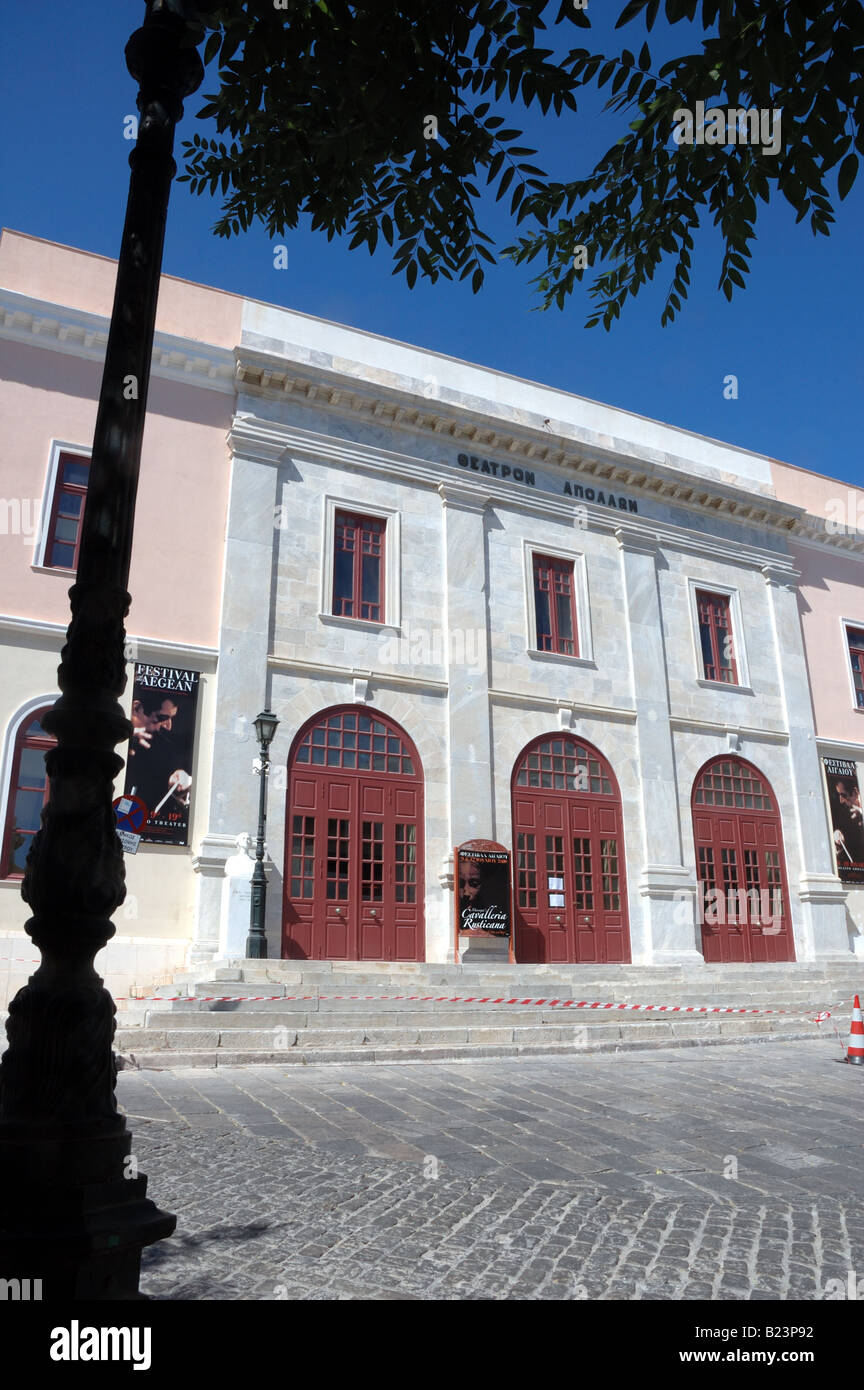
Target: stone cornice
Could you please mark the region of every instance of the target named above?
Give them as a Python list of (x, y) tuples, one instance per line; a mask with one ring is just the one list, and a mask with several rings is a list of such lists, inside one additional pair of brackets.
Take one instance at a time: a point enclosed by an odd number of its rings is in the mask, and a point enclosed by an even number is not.
[(839, 549), (843, 551), (853, 560), (864, 561), (864, 531), (857, 528), (849, 528), (836, 532), (829, 532), (825, 521), (807, 513), (796, 526), (790, 537), (796, 543), (811, 549), (823, 551), (835, 552)]
[(277, 464), (281, 461), (290, 445), (290, 439), (286, 438), (286, 432), (283, 426), (242, 413), (236, 413), (227, 436), (227, 442), (232, 454), (265, 462)]
[[(107, 342), (109, 322), (104, 316), (33, 298), (15, 291), (0, 288), (0, 338), (101, 363), (104, 359)], [(154, 340), (152, 375), (157, 378), (181, 382), (201, 388), (230, 394), (234, 392), (234, 355), (230, 350), (202, 342), (157, 331)]]
[(658, 537), (655, 531), (649, 531), (634, 527), (628, 528), (618, 526), (613, 530), (620, 549), (625, 552), (655, 556), (659, 549)]
[(377, 684), (387, 687), (401, 687), (432, 692), (438, 694), (447, 694), (449, 687), (447, 681), (398, 673), (392, 670), (386, 672), (342, 666), (293, 658), (271, 653), (266, 660), (271, 669), (285, 672), (296, 671), (302, 675), (319, 677), (342, 682), (359, 680), (369, 685)]
[(781, 744), (789, 744), (789, 733), (783, 730), (742, 726), (732, 726), (727, 722), (713, 721), (705, 719), (689, 718), (672, 715), (669, 720), (670, 729), (682, 732), (703, 732), (720, 735), (727, 738), (731, 732), (740, 741), (758, 741)]
[(830, 739), (817, 735), (816, 740), (819, 756), (831, 757), (864, 762), (864, 725), (862, 725), (862, 742), (843, 740)]
[[(136, 654), (132, 659), (163, 660), (178, 663), (194, 663), (194, 667), (203, 671), (215, 671), (218, 659), (218, 648), (183, 643), (152, 637), (142, 637), (129, 633), (127, 637), (127, 645), (134, 647)], [(0, 635), (5, 634), (40, 638), (51, 651), (59, 651), (65, 639), (67, 624), (0, 614)]]
[[(478, 512), (485, 507), (508, 507), (525, 514), (557, 518), (574, 514), (573, 498), (529, 489), (498, 479), (492, 495), (479, 476), (378, 446), (362, 444), (298, 427), (238, 414), (228, 440), (235, 452), (276, 464), (286, 455), (301, 455), (311, 460), (355, 468), (444, 491), (447, 498), (460, 508), (470, 504), (471, 497)], [(581, 502), (589, 529), (646, 538), (649, 525), (658, 547), (666, 547), (760, 569), (767, 565), (792, 571), (792, 560), (784, 567), (785, 555), (740, 542), (726, 541), (706, 531), (681, 527), (669, 522), (656, 522), (593, 503)]]
[(477, 489), (472, 489), (461, 486), (458, 481), (452, 483), (447, 479), (438, 484), (437, 491), (442, 501), (442, 505), (446, 508), (482, 514), (491, 500), (488, 495), (478, 496)]
[(244, 345), (236, 349), (236, 381), (238, 391), (263, 398), (308, 403), (343, 416), (357, 415), (383, 425), (446, 438), (457, 450), (468, 446), (518, 461), (524, 466), (544, 464), (602, 482), (617, 491), (626, 491), (686, 508), (719, 513), (746, 525), (793, 533), (805, 515), (802, 509), (778, 499), (769, 492), (737, 484), (728, 477), (692, 476), (682, 458), (680, 467), (655, 459), (636, 457), (632, 445), (612, 440), (608, 446), (566, 440), (551, 421), (515, 425), (468, 407), (434, 398), (419, 381), (414, 392), (323, 365), (291, 361)]
[(767, 584), (795, 590), (801, 578), (801, 573), (793, 567), (787, 566), (782, 566), (772, 562), (761, 566), (763, 576)]
[(528, 691), (504, 690), (490, 687), (488, 694), (490, 702), (505, 705), (511, 705), (525, 709), (548, 710), (557, 712), (562, 709), (576, 717), (635, 724), (637, 720), (636, 710), (624, 707), (604, 706), (567, 700), (557, 697), (546, 696), (538, 692)]

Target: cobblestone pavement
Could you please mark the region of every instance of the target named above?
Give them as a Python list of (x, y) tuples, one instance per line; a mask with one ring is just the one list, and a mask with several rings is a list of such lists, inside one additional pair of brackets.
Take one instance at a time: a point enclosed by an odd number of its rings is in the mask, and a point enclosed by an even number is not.
[(842, 1296), (851, 1269), (864, 1278), (864, 1069), (838, 1065), (841, 1053), (834, 1039), (693, 1051), (476, 1062), (122, 1072), (118, 1090), (135, 1136), (135, 1154), (158, 1203), (179, 1216), (176, 1236), (144, 1254), (142, 1290), (159, 1299), (816, 1299)]

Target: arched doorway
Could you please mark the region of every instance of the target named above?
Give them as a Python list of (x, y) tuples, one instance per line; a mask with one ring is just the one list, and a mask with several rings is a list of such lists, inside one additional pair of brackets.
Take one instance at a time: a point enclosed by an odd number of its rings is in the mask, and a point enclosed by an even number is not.
[(762, 774), (745, 760), (720, 756), (707, 762), (695, 779), (692, 797), (692, 810), (697, 872), (700, 888), (700, 915), (704, 958), (710, 963), (795, 961), (780, 815), (773, 790)]
[(423, 771), (415, 746), (392, 719), (363, 707), (341, 706), (319, 713), (298, 732), (289, 755), (284, 879), (283, 958), (419, 961), (425, 960), (423, 905)]
[(525, 748), (515, 764), (512, 780), (515, 892), (515, 953), (518, 962), (626, 963), (630, 961), (622, 813), (619, 789), (610, 765), (592, 745), (567, 733), (537, 738)]
[(56, 745), (56, 739), (42, 728), (41, 720), (52, 707), (50, 703), (31, 710), (20, 721), (12, 747), (9, 779), (0, 800), (4, 808), (0, 839), (0, 878), (19, 878), (23, 876), (30, 847), (41, 824), (41, 812), (48, 799), (49, 787), (44, 758), (46, 753)]

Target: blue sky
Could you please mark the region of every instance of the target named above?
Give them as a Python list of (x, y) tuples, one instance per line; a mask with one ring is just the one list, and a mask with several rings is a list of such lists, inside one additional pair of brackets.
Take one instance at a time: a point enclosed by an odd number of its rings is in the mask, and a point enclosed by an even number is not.
[[(626, 307), (612, 333), (582, 327), (590, 304), (583, 285), (563, 310), (538, 311), (529, 281), (535, 269), (504, 264), (492, 269), (479, 296), (463, 285), (418, 283), (410, 292), (380, 249), (375, 257), (301, 228), (287, 235), (288, 269), (274, 269), (273, 242), (262, 227), (226, 241), (211, 234), (220, 203), (175, 184), (169, 216), (164, 272), (360, 327), (568, 390), (852, 482), (864, 482), (861, 447), (864, 383), (862, 332), (864, 174), (840, 209), (832, 237), (816, 239), (783, 201), (761, 212), (748, 287), (729, 304), (718, 289), (720, 241), (708, 226), (697, 238), (691, 294), (675, 324), (660, 328), (660, 309), (672, 266)], [(128, 179), (124, 116), (134, 111), (135, 88), (123, 62), (123, 45), (144, 14), (143, 3), (45, 0), (39, 5), (16, 5), (6, 12), (0, 72), (0, 224), (114, 258), (119, 248)], [(597, 101), (575, 115), (532, 119), (525, 126), (538, 163), (557, 177), (582, 177), (627, 124), (624, 118), (600, 114)], [(638, 50), (642, 35), (631, 26), (609, 37), (622, 0), (590, 0), (596, 40), (573, 28), (572, 43)], [(194, 120), (202, 94), (190, 99), (178, 140), (212, 126)], [(695, 47), (697, 32), (682, 24), (670, 32), (676, 46)], [(495, 208), (485, 229), (510, 240), (508, 227)], [(730, 372), (739, 378), (739, 399), (724, 400), (723, 379)], [(201, 93), (214, 86), (209, 71)]]

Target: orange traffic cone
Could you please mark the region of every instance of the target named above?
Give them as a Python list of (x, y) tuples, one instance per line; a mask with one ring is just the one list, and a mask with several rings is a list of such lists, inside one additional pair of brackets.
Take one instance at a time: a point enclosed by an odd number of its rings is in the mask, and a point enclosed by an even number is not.
[(864, 1065), (864, 1021), (858, 995), (855, 995), (846, 1061), (851, 1064)]

